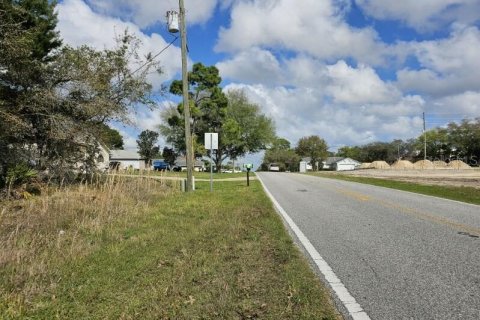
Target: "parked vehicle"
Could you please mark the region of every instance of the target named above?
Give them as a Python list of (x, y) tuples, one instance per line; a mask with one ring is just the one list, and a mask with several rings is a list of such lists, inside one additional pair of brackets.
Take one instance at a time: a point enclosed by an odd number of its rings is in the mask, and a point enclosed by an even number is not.
[(170, 168), (169, 164), (162, 160), (154, 160), (152, 161), (153, 169), (156, 171), (169, 171), (170, 169)]
[(279, 172), (280, 170), (280, 169), (279, 165), (275, 163), (271, 163), (269, 166), (268, 170), (270, 171)]

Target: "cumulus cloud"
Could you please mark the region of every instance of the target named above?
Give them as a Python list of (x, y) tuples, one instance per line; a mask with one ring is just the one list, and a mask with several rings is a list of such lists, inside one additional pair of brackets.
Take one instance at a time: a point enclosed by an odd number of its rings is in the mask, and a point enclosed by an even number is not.
[(231, 24), (229, 28), (221, 28), (216, 50), (234, 53), (254, 47), (269, 48), (274, 47), (297, 52), (303, 52), (318, 58), (336, 61), (341, 58), (352, 57), (360, 61), (376, 64), (381, 63), (387, 46), (379, 41), (376, 31), (371, 28), (353, 28), (346, 23), (344, 17), (344, 7), (337, 5), (340, 1), (326, 1), (304, 0), (300, 3), (294, 0), (288, 0), (264, 1), (256, 0), (254, 1), (240, 1), (233, 5), (231, 13)]
[[(154, 33), (148, 36), (140, 30), (138, 26), (130, 22), (125, 22), (119, 19), (94, 12), (86, 3), (81, 0), (66, 0), (57, 5), (58, 15), (58, 22), (57, 27), (65, 43), (73, 46), (88, 45), (100, 50), (106, 48), (113, 48), (115, 45), (115, 36), (121, 34), (126, 30), (137, 36), (142, 43), (140, 50), (140, 54), (145, 56), (150, 52), (155, 53), (167, 46), (168, 42), (159, 35)], [(155, 74), (150, 75), (149, 79), (156, 89), (160, 88), (162, 83), (173, 78), (181, 69), (181, 59), (180, 48), (172, 46), (158, 58), (163, 72), (161, 75)]]
[(282, 70), (279, 62), (275, 56), (269, 51), (254, 47), (248, 50), (243, 51), (231, 59), (217, 63), (216, 66), (224, 78), (228, 78), (247, 83), (277, 83), (282, 82)]
[(432, 103), (432, 113), (436, 113), (449, 114), (453, 116), (469, 118), (475, 118), (480, 116), (480, 91), (476, 92), (468, 91), (461, 94), (449, 96), (437, 100)]
[(403, 22), (419, 31), (431, 31), (453, 22), (468, 24), (480, 20), (480, 2), (477, 0), (406, 0), (399, 1), (383, 0), (357, 0), (356, 4), (363, 9), (365, 13), (377, 19), (390, 20), (398, 20)]
[(334, 103), (323, 92), (304, 87), (287, 89), (281, 86), (270, 87), (259, 84), (254, 85), (238, 84), (233, 83), (227, 86), (225, 90), (239, 89), (244, 90), (250, 99), (261, 107), (263, 112), (275, 120), (278, 135), (287, 138), (293, 143), (303, 136), (315, 134), (320, 136), (326, 140), (332, 148), (341, 145), (352, 145), (363, 144), (382, 139), (409, 138), (421, 131), (422, 126), (421, 113), (425, 103), (421, 97), (415, 96), (399, 97), (391, 103), (373, 103), (353, 105)]
[[(177, 0), (164, 0), (160, 1), (156, 0), (88, 0), (89, 4), (98, 12), (115, 16), (124, 20), (133, 22), (141, 28), (145, 28), (157, 24), (166, 24), (165, 13), (172, 10), (179, 12)], [(188, 24), (200, 24), (209, 20), (212, 16), (217, 4), (217, 0), (186, 0), (185, 7), (187, 16), (186, 20)]]
[(374, 69), (365, 65), (361, 65), (357, 68), (353, 68), (349, 66), (342, 60), (337, 63), (327, 67), (328, 73), (330, 80), (327, 90), (331, 95), (336, 103), (342, 103), (350, 104), (381, 103), (389, 103), (393, 102), (399, 98), (401, 94), (393, 85), (385, 83), (377, 74)]
[(328, 65), (318, 59), (302, 55), (280, 62), (270, 51), (254, 48), (241, 52), (232, 59), (216, 64), (223, 76), (237, 82), (253, 84), (274, 85), (280, 84), (292, 87), (306, 87), (317, 91), (321, 90), (326, 95), (332, 98), (335, 103), (355, 104), (374, 103), (387, 103), (395, 101), (401, 96), (400, 91), (392, 84), (383, 81), (373, 68), (363, 64), (353, 67), (341, 60), (334, 64)]
[(476, 27), (468, 27), (466, 28), (458, 28), (453, 31), (449, 38), (441, 40), (435, 40), (419, 42), (414, 42), (406, 44), (411, 52), (420, 63), (421, 68), (414, 70), (406, 68), (397, 72), (398, 86), (404, 90), (414, 91), (435, 97), (439, 97), (458, 94), (467, 91), (475, 91), (480, 90), (480, 74), (475, 70), (480, 70), (480, 30)]

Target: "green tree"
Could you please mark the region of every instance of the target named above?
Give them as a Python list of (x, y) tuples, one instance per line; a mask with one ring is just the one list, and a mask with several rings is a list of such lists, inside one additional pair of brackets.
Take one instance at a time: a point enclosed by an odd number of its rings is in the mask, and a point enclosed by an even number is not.
[[(33, 55), (36, 35), (36, 30), (17, 30), (12, 27), (15, 21), (1, 20), (0, 27), (8, 33), (0, 35), (9, 41), (0, 41), (0, 46), (5, 46), (5, 55), (0, 55), (0, 149), (4, 155), (0, 160), (0, 174), (4, 177), (8, 167), (18, 161), (33, 164), (36, 169), (47, 170), (52, 174), (61, 176), (72, 169), (94, 170), (98, 140), (94, 133), (100, 124), (113, 120), (129, 123), (128, 115), (132, 105), (141, 104), (152, 106), (151, 86), (146, 80), (146, 76), (156, 64), (148, 60), (144, 68), (133, 74), (130, 69), (131, 64), (145, 63), (137, 54), (140, 42), (127, 33), (118, 38), (116, 48), (98, 51), (88, 47), (73, 48), (66, 46), (44, 59), (37, 58)], [(17, 6), (13, 6), (9, 9), (18, 10)], [(0, 14), (9, 17), (0, 10)]]
[(175, 160), (176, 162), (177, 155), (174, 149), (173, 148), (169, 148), (165, 146), (162, 153), (162, 156), (165, 162), (167, 162), (172, 168), (175, 164)]
[(270, 149), (279, 150), (287, 150), (291, 149), (291, 142), (284, 138), (276, 137), (273, 141), (271, 146)]
[[(201, 155), (209, 152), (203, 149), (204, 141), (204, 133), (214, 132), (219, 134), (219, 141), (218, 150), (212, 155), (217, 171), (221, 170), (222, 162), (227, 158), (236, 159), (248, 153), (256, 152), (265, 148), (274, 136), (274, 126), (272, 120), (261, 113), (259, 106), (250, 103), (242, 91), (232, 91), (225, 95), (220, 87), (221, 78), (216, 67), (206, 67), (197, 62), (189, 74), (192, 121), (192, 131), (194, 139), (194, 150), (196, 155)], [(166, 138), (167, 142), (172, 144), (179, 153), (185, 153), (183, 106), (179, 104), (176, 110), (170, 108), (162, 114), (163, 123), (159, 127), (160, 131)], [(178, 95), (182, 94), (181, 81), (173, 81), (170, 87), (170, 92)]]
[(124, 146), (124, 143), (122, 135), (120, 134), (118, 130), (114, 129), (103, 123), (100, 123), (96, 129), (96, 134), (99, 138), (100, 141), (111, 150), (116, 149), (123, 150)]
[(265, 115), (261, 113), (259, 106), (250, 102), (243, 91), (237, 90), (227, 92), (228, 104), (225, 120), (220, 131), (220, 139), (222, 142), (219, 148), (216, 160), (216, 166), (227, 158), (236, 159), (243, 156), (248, 153), (254, 153), (266, 149), (269, 144), (275, 140), (275, 128), (272, 120)]
[[(192, 71), (188, 73), (191, 119), (192, 139), (197, 146), (203, 145), (204, 132), (219, 132), (221, 128), (225, 118), (228, 101), (220, 87), (221, 80), (218, 69), (214, 66), (207, 67), (200, 63), (195, 63), (192, 68)], [(181, 102), (177, 107), (177, 112), (169, 111), (169, 116), (160, 127), (161, 133), (165, 135), (168, 142), (172, 143), (178, 152), (185, 154), (184, 126), (183, 106)], [(181, 80), (174, 80), (170, 86), (170, 93), (181, 96), (183, 88)]]
[(339, 148), (337, 152), (337, 156), (342, 157), (347, 157), (358, 161), (363, 161), (363, 159), (361, 160), (361, 147), (355, 146), (351, 147), (349, 146), (346, 146)]
[(150, 166), (153, 158), (157, 157), (160, 151), (160, 147), (156, 144), (159, 137), (159, 133), (154, 131), (149, 130), (145, 130), (140, 133), (138, 138), (137, 143), (140, 155), (145, 158), (146, 163)]
[(290, 142), (283, 138), (275, 138), (270, 147), (265, 152), (262, 165), (262, 170), (268, 170), (268, 165), (271, 163), (275, 163), (279, 165), (281, 171), (298, 171), (299, 162), (301, 161), (301, 158), (294, 150), (290, 148)]
[(452, 144), (449, 134), (448, 129), (442, 128), (436, 128), (427, 131), (416, 139), (415, 147), (418, 152), (415, 156), (415, 159), (424, 159), (425, 141), (425, 135), (426, 137), (426, 154), (428, 159), (437, 160), (443, 160), (450, 157), (452, 153), (452, 149), (456, 148)]
[(452, 157), (462, 158), (467, 162), (473, 165), (477, 165), (480, 158), (480, 118), (474, 119), (476, 120), (465, 119), (459, 124), (453, 122), (448, 125), (447, 130), (449, 139), (452, 149)]
[(321, 160), (326, 158), (328, 154), (328, 148), (326, 143), (323, 139), (316, 135), (306, 137), (302, 137), (298, 142), (296, 150), (297, 154), (306, 157), (310, 157), (310, 162), (314, 170), (318, 170), (318, 164)]
[(36, 102), (32, 99), (24, 99), (28, 96), (33, 97), (39, 92), (38, 88), (43, 88), (48, 78), (45, 72), (48, 66), (46, 62), (55, 56), (54, 52), (62, 44), (55, 29), (57, 20), (54, 10), (55, 3), (44, 0), (31, 0), (29, 1), (0, 1), (0, 8), (0, 142), (0, 185), (5, 179), (9, 166), (14, 166), (20, 161), (29, 162), (32, 151), (26, 147), (25, 132), (34, 130), (36, 123), (30, 119), (25, 119), (25, 112), (21, 111), (27, 109)]

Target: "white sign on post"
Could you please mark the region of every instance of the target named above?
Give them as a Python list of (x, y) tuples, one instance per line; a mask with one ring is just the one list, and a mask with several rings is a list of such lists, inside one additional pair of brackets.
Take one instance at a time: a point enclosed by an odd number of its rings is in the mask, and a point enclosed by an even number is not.
[(213, 192), (213, 150), (217, 150), (218, 148), (218, 133), (205, 133), (205, 149), (210, 150), (210, 191)]
[(205, 133), (205, 149), (210, 150), (217, 150), (218, 148), (218, 133)]

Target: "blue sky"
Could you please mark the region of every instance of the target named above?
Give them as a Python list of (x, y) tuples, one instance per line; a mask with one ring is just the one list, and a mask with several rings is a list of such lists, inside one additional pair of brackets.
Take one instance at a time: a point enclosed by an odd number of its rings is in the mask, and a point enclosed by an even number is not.
[[(303, 136), (316, 134), (325, 139), (332, 150), (344, 145), (356, 145), (399, 138), (405, 139), (418, 136), (422, 129), (422, 113), (426, 112), (428, 128), (466, 117), (480, 117), (480, 0), (474, 0), (299, 0), (186, 0), (190, 66), (196, 62), (218, 66), (223, 80), (224, 90), (241, 89), (275, 121), (278, 135), (288, 139), (293, 145)], [(178, 10), (178, 0), (63, 0), (58, 4), (59, 21), (58, 28), (65, 42), (74, 46), (86, 44), (100, 49), (113, 46), (113, 35), (127, 28), (143, 41), (142, 52), (158, 52), (172, 40), (172, 35), (167, 32), (165, 14), (169, 10)], [(153, 111), (141, 109), (131, 116), (137, 126), (119, 127), (128, 148), (135, 147), (135, 138), (142, 129), (155, 129), (161, 120), (160, 113), (176, 99), (167, 95), (160, 99), (158, 109)], [(152, 76), (151, 80), (156, 88), (178, 78), (181, 70), (179, 40), (158, 58), (165, 72), (160, 76)], [(260, 156), (256, 155), (245, 160), (258, 163)]]

